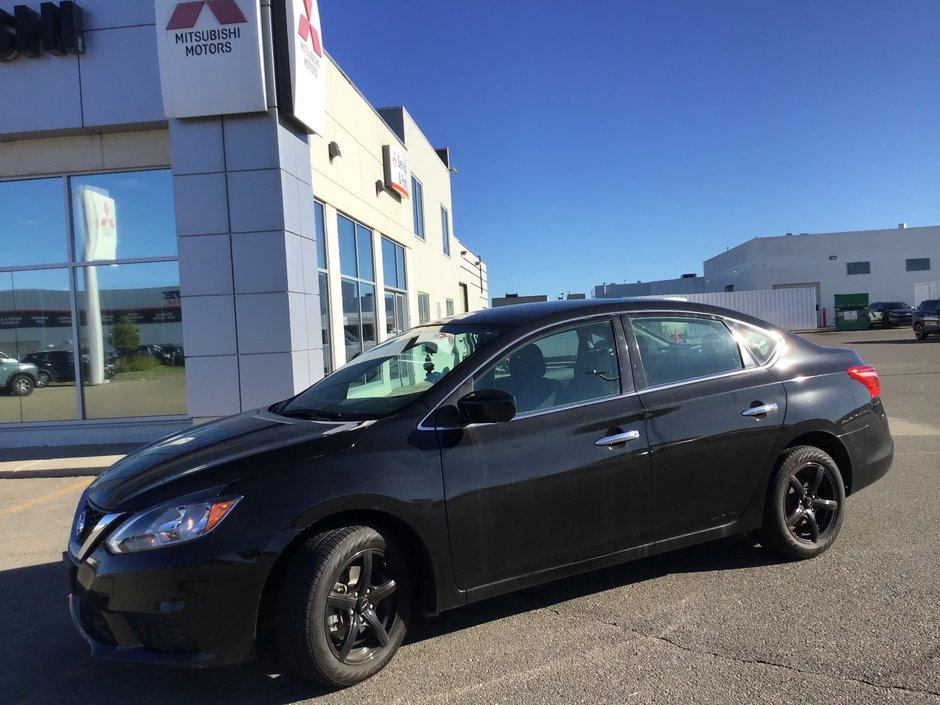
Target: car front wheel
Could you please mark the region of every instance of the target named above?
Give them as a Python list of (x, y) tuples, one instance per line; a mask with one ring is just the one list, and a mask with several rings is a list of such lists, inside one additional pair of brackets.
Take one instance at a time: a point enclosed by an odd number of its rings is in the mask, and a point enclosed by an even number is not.
[(23, 397), (30, 395), (33, 391), (34, 385), (32, 378), (24, 374), (17, 374), (9, 381), (9, 389), (13, 395)]
[(44, 370), (39, 370), (36, 383), (36, 387), (39, 388), (45, 387), (50, 385), (52, 381), (52, 377), (50, 373)]
[(362, 681), (380, 671), (391, 659), (404, 638), (411, 610), (408, 576), (403, 558), (391, 541), (371, 527), (353, 526), (331, 531), (308, 539), (292, 558), (280, 590), (276, 620), (278, 647), (288, 666), (300, 675), (333, 687), (347, 687)]
[(836, 463), (827, 453), (813, 446), (798, 446), (787, 450), (782, 455), (769, 486), (763, 526), (760, 533), (760, 544), (787, 558), (796, 559), (812, 558), (824, 552), (835, 540), (842, 526), (845, 491), (843, 479)]
[(927, 337), (927, 333), (925, 328), (923, 324), (919, 322), (920, 323), (915, 324), (914, 329), (915, 335), (918, 340), (925, 340)]

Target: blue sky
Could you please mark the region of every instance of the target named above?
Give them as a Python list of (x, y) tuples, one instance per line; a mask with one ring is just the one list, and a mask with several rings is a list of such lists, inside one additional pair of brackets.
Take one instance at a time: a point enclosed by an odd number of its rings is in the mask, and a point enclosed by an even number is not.
[(319, 0), (324, 46), (375, 106), (404, 105), (434, 145), (448, 146), (459, 175), (453, 177), (454, 233), (488, 262), (490, 295), (587, 292), (600, 283), (670, 278), (702, 270), (702, 260), (756, 236), (940, 224), (940, 3), (936, 0), (793, 0), (645, 0), (562, 2), (551, 0), (380, 3), (375, 0)]

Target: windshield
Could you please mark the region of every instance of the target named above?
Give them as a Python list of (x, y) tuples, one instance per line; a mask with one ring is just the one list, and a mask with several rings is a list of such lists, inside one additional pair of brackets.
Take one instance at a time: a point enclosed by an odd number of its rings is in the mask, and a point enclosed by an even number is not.
[(340, 368), (296, 397), (271, 408), (275, 413), (303, 418), (337, 420), (361, 420), (383, 417), (395, 413), (420, 396), (451, 373), (478, 350), (503, 333), (503, 329), (482, 328), (463, 325), (457, 323), (412, 329), (373, 348)]
[(903, 302), (888, 302), (884, 304), (884, 308), (889, 309), (904, 309), (909, 308), (908, 304)]

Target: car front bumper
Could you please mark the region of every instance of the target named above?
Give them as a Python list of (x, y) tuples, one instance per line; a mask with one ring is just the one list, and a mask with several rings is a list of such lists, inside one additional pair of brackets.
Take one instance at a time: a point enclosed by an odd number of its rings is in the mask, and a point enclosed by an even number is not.
[(265, 581), (274, 560), (255, 547), (216, 546), (214, 552), (210, 546), (183, 545), (134, 554), (112, 555), (101, 545), (82, 561), (71, 548), (62, 554), (70, 580), (69, 608), (73, 622), (90, 647), (93, 656), (114, 660), (196, 666), (216, 666), (244, 661), (251, 655), (255, 643), (260, 602)]

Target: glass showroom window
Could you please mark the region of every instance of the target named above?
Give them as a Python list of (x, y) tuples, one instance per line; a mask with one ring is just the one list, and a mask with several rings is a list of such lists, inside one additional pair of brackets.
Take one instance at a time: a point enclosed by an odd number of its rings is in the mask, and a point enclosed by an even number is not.
[[(69, 420), (78, 418), (75, 384), (76, 375), (72, 345), (72, 311), (67, 268), (0, 272), (0, 386), (4, 392), (0, 397), (0, 423)], [(26, 396), (22, 396), (24, 382), (29, 385)], [(20, 362), (35, 366), (22, 369)]]
[(423, 202), (423, 187), (420, 181), (412, 175), (411, 183), (412, 185), (412, 199), (413, 211), (414, 233), (421, 240), (425, 240), (424, 225)]
[(35, 394), (0, 400), (0, 423), (186, 414), (186, 406), (176, 239), (171, 172), (165, 169), (0, 182), (0, 206), (8, 216), (0, 227), (5, 249), (1, 266), (15, 271), (0, 272), (0, 348), (5, 360), (27, 364), (25, 373), (35, 378)]
[(333, 368), (331, 341), (331, 334), (328, 275), (327, 267), (325, 226), (324, 219), (324, 208), (322, 203), (315, 201), (314, 205), (315, 211), (315, 222), (317, 246), (318, 283), (320, 302), (320, 313), (324, 366), (324, 375), (329, 374)]
[(442, 244), (443, 252), (446, 256), (450, 256), (450, 235), (448, 210), (441, 205), (441, 222)]
[(386, 332), (389, 337), (399, 334), (408, 328), (406, 278), (405, 279), (404, 247), (386, 238), (382, 238), (383, 277), (385, 288), (385, 300)]
[(341, 286), (344, 324), (344, 341), (347, 361), (376, 344), (375, 279), (372, 246), (373, 231), (341, 215), (337, 215), (338, 240), (340, 251)]
[(430, 299), (427, 293), (418, 292), (419, 324), (424, 324), (430, 322)]

